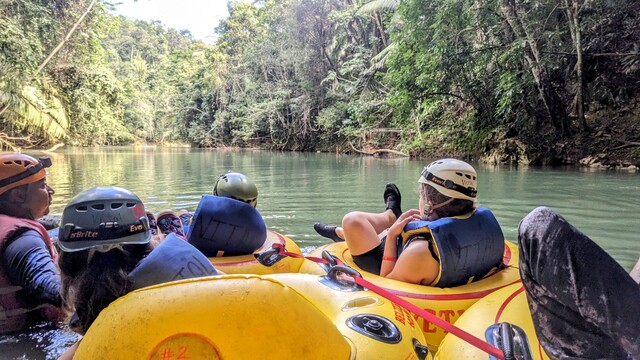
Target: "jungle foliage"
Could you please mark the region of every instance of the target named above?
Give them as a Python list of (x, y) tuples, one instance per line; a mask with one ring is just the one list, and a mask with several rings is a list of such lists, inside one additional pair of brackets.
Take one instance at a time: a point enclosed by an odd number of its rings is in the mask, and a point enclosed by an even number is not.
[[(109, 3), (97, 1), (0, 0), (0, 147), (43, 146), (60, 142), (82, 145), (182, 142), (204, 147), (235, 146), (307, 151), (375, 147), (391, 147), (413, 154), (489, 154), (508, 139), (517, 139), (518, 149), (504, 161), (521, 161), (528, 149), (544, 142), (555, 145), (589, 132), (598, 122), (591, 114), (604, 109), (611, 114), (626, 111), (638, 101), (640, 86), (640, 29), (637, 25), (640, 0), (257, 0), (252, 3), (229, 1), (229, 16), (216, 27), (217, 42), (212, 46), (193, 39), (189, 32), (169, 29), (157, 22), (132, 21), (112, 14)], [(49, 57), (60, 43), (60, 51)], [(553, 157), (538, 161), (553, 162)]]

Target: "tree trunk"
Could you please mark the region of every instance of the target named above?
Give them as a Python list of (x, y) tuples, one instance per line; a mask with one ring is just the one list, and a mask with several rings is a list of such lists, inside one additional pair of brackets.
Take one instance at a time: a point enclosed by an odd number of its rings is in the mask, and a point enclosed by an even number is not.
[(516, 38), (525, 40), (524, 56), (532, 74), (541, 99), (548, 116), (552, 123), (555, 129), (565, 136), (569, 134), (569, 128), (566, 122), (566, 113), (562, 105), (558, 96), (553, 89), (547, 70), (541, 63), (541, 52), (538, 46), (537, 39), (527, 31), (522, 20), (519, 16), (517, 12), (515, 0), (500, 0), (500, 8)]
[(563, 0), (565, 9), (569, 22), (569, 27), (576, 53), (576, 58), (577, 58), (575, 67), (576, 75), (576, 91), (574, 105), (575, 103), (575, 110), (582, 130), (586, 130), (588, 128), (584, 114), (584, 86), (583, 71), (584, 67), (583, 58), (583, 54), (581, 42), (582, 35), (580, 26), (579, 11), (579, 0), (572, 0), (571, 6), (568, 2), (568, 0)]
[(386, 37), (384, 25), (381, 17), (380, 13), (376, 12), (373, 16), (377, 28), (382, 42), (382, 47), (383, 49), (387, 47), (388, 46), (388, 42)]

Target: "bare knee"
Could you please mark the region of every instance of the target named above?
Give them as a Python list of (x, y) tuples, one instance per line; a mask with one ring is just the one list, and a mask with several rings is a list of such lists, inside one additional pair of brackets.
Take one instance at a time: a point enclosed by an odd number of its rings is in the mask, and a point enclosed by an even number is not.
[(342, 228), (345, 229), (350, 229), (360, 224), (365, 220), (366, 216), (365, 217), (363, 212), (355, 211), (353, 212), (348, 213), (343, 217), (342, 222)]
[(370, 218), (368, 214), (364, 212), (353, 212), (346, 214), (343, 218), (342, 225), (344, 238), (352, 254), (357, 255), (365, 253), (369, 251), (380, 244), (380, 238), (379, 240), (375, 227), (369, 222)]

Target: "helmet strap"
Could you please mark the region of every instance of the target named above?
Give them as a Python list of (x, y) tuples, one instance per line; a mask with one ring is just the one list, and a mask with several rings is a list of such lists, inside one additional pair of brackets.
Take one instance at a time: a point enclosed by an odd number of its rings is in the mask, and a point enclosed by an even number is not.
[(434, 211), (436, 209), (446, 205), (450, 203), (454, 200), (456, 199), (452, 198), (449, 198), (449, 199), (439, 204), (435, 205), (432, 204), (431, 200), (428, 200), (427, 204), (428, 202), (429, 207), (425, 209), (425, 212), (427, 216), (431, 215)]
[(460, 193), (469, 197), (474, 198), (477, 196), (477, 189), (467, 188), (461, 185), (457, 184), (453, 181), (449, 179), (444, 179), (437, 176), (430, 172), (425, 168), (422, 173), (422, 175), (426, 180), (427, 182), (431, 182), (438, 185), (450, 190)]
[(41, 157), (36, 164), (28, 167), (23, 171), (19, 173), (4, 179), (0, 181), (0, 188), (17, 182), (25, 179), (37, 173), (43, 169), (51, 166), (52, 164), (50, 157)]
[(215, 183), (214, 186), (213, 191), (213, 195), (214, 195), (218, 196), (218, 192), (217, 188), (220, 180), (220, 178), (218, 178)]
[(29, 203), (30, 200), (32, 196), (31, 185), (32, 187), (33, 183), (31, 183), (27, 185), (24, 196), (23, 201), (20, 205), (29, 215), (31, 219), (35, 220), (34, 216), (30, 207), (24, 205), (28, 203)]

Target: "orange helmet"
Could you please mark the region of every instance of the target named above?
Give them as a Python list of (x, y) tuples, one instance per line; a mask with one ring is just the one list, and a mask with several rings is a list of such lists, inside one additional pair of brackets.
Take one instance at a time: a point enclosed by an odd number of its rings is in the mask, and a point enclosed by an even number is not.
[(36, 182), (46, 177), (47, 173), (45, 169), (52, 165), (50, 157), (43, 157), (38, 160), (31, 156), (23, 154), (4, 154), (0, 156), (0, 195), (9, 190), (19, 186)]

